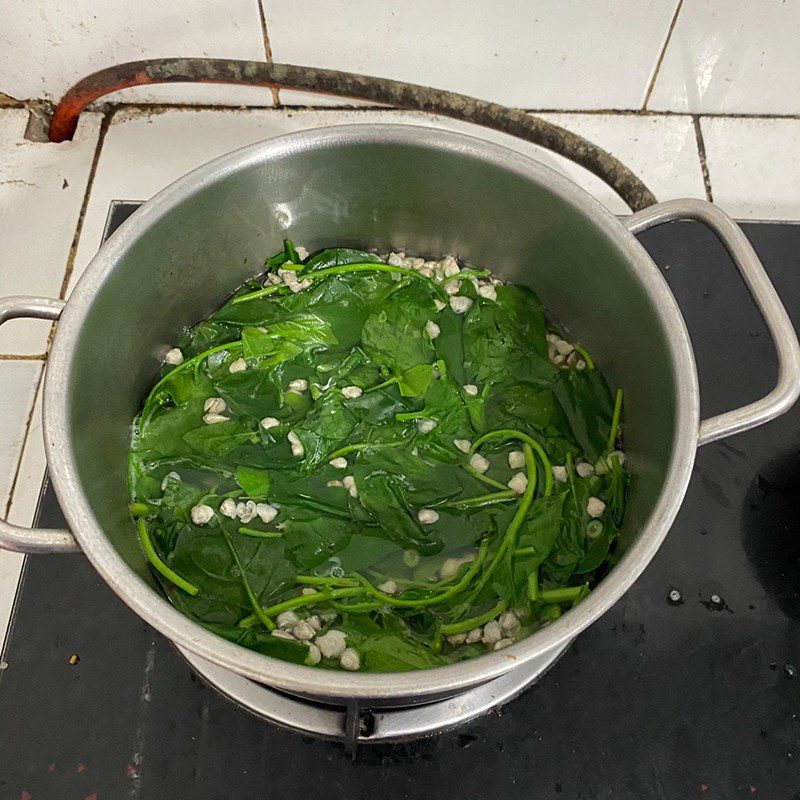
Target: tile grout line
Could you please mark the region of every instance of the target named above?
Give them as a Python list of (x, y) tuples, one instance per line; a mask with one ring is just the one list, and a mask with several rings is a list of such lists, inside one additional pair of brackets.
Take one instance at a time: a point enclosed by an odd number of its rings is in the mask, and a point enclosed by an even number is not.
[(0, 361), (4, 361), (8, 362), (13, 361), (15, 362), (20, 361), (42, 361), (46, 360), (46, 354), (25, 355), (13, 354), (0, 354)]
[(706, 151), (700, 121), (700, 115), (694, 115), (692, 116), (698, 153), (703, 179), (705, 189), (706, 197), (709, 202), (713, 202), (713, 198), (710, 174), (708, 168)]
[(643, 111), (647, 110), (647, 105), (649, 101), (664, 59), (683, 4), (683, 0), (678, 0), (678, 2), (669, 26), (665, 39), (646, 89), (642, 107)]
[(25, 425), (23, 439), (19, 457), (17, 461), (4, 514), (4, 519), (8, 520), (10, 514), (17, 485), (22, 466), (24, 456), (29, 444), (29, 434), (35, 410), (39, 395), (43, 388), (43, 384), (45, 369), (43, 364), (40, 370), (34, 394)]
[[(90, 197), (105, 137), (115, 112), (111, 111), (105, 114), (101, 123), (92, 163), (90, 169), (85, 192), (72, 242), (70, 248), (64, 275), (58, 298), (65, 299), (70, 280), (74, 269), (74, 264)], [(48, 342), (48, 352), (55, 328), (54, 323)]]
[[(197, 112), (201, 111), (246, 113), (253, 111), (267, 111), (280, 110), (326, 112), (334, 113), (344, 111), (426, 113), (417, 110), (381, 105), (360, 105), (356, 106), (344, 105), (331, 106), (325, 105), (318, 106), (305, 104), (282, 104), (278, 110), (273, 106), (238, 104), (236, 105), (208, 104), (122, 102), (99, 104), (93, 110), (103, 113), (131, 110), (145, 112), (174, 111)], [(536, 115), (547, 114), (649, 117), (692, 117), (698, 112), (665, 110), (606, 108), (576, 109), (552, 108), (520, 108), (523, 112)], [(766, 113), (702, 112), (700, 116), (711, 118), (733, 119), (800, 120), (800, 113)]]
[[(261, 0), (255, 0), (258, 10), (262, 33), (265, 55), (267, 63), (273, 63), (273, 60), (265, 13)], [(276, 86), (269, 86), (273, 99), (273, 106), (280, 106), (280, 88)]]

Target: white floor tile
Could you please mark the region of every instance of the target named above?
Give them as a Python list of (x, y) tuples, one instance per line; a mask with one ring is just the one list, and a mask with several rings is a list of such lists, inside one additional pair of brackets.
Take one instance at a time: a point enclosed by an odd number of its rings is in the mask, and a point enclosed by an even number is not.
[(19, 470), (8, 519), (15, 524), (29, 527), (33, 522), (47, 465), (43, 436), (42, 413), (42, 405), (43, 395), (41, 382), (35, 398), (30, 425), (19, 462)]
[(0, 361), (0, 513), (4, 512), (25, 438), (26, 428), (42, 369), (42, 362), (34, 361)]
[[(102, 119), (99, 114), (83, 114), (74, 141), (59, 144), (30, 142), (23, 138), (29, 114), (23, 109), (0, 109), (0, 240), (3, 244), (0, 262), (0, 297), (12, 294), (25, 294), (58, 297), (81, 208)], [(44, 353), (51, 322), (14, 319), (0, 327), (0, 354), (30, 355)]]
[(389, 5), (371, 0), (329, 0), (322, 7), (313, 0), (262, 0), (274, 60), (364, 73), (448, 89), (524, 108), (641, 108), (645, 88), (672, 17), (676, 0), (621, 0), (617, 2), (586, 3), (545, 0), (527, 4), (516, 0), (448, 0), (436, 3), (414, 0)]
[(701, 118), (701, 123), (711, 184), (715, 202), (734, 217), (756, 219), (800, 220), (800, 119)]
[[(115, 117), (106, 137), (91, 193), (72, 279), (76, 279), (99, 248), (110, 202), (116, 199), (145, 200), (187, 171), (215, 157), (252, 142), (300, 129), (340, 124), (387, 122), (434, 126), (484, 137), (543, 160), (570, 175), (615, 211), (623, 214), (627, 209), (614, 192), (589, 173), (548, 152), (508, 136), (443, 118), (409, 112), (333, 110), (257, 110), (244, 112), (171, 110), (150, 117), (137, 112), (123, 112)], [(660, 200), (683, 195), (703, 197), (703, 186), (691, 122), (688, 118), (575, 114), (550, 116), (553, 120), (598, 142), (619, 157), (642, 176)]]
[(781, 0), (685, 0), (677, 22), (648, 105), (650, 109), (700, 113), (733, 113), (800, 114), (800, 93), (796, 90), (800, 70), (800, 3)]
[[(42, 394), (41, 387), (37, 395), (30, 427), (21, 458), (18, 478), (8, 519), (12, 523), (23, 526), (32, 526), (46, 467), (46, 460), (42, 432)], [(0, 550), (0, 647), (5, 637), (13, 609), (13, 605), (25, 557), (21, 554)]]
[(3, 651), (3, 648), (11, 618), (14, 602), (25, 557), (23, 554), (0, 550), (0, 655)]
[[(189, 56), (265, 60), (265, 50), (257, 0), (228, 0), (224, 2), (202, 2), (198, 0), (172, 0), (168, 4), (157, 0), (139, 0), (134, 4), (121, 0), (107, 0), (101, 3), (84, 0), (50, 0), (50, 2), (13, 3), (3, 15), (0, 36), (0, 90), (18, 99), (45, 98), (56, 100), (75, 82), (89, 73), (116, 63), (149, 58)], [(251, 89), (221, 86), (175, 85), (126, 90), (124, 98), (144, 102), (197, 102), (236, 105), (248, 103), (272, 105), (269, 89)]]

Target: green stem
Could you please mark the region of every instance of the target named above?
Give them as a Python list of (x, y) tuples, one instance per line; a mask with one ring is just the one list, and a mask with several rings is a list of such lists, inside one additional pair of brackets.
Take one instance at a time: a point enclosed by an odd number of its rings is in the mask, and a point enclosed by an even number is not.
[(299, 257), (295, 248), (291, 240), (287, 239), (284, 242), (284, 251), (288, 257), (289, 261), (290, 261), (295, 265), (299, 265), (303, 262)]
[(375, 610), (381, 608), (385, 605), (379, 602), (368, 602), (352, 604), (344, 604), (333, 601), (332, 600), (331, 605), (337, 611), (345, 613), (363, 613)]
[(506, 609), (507, 605), (506, 601), (502, 601), (488, 611), (481, 615), (455, 623), (445, 624), (441, 625), (439, 629), (442, 635), (447, 636), (469, 631), (473, 629), (481, 626), (495, 618)]
[(196, 596), (199, 592), (199, 588), (185, 580), (166, 565), (156, 552), (151, 540), (149, 534), (145, 520), (140, 516), (137, 521), (137, 527), (139, 538), (146, 556), (148, 560), (161, 575), (178, 587), (192, 596)]
[(402, 441), (393, 443), (371, 442), (364, 442), (351, 444), (338, 449), (327, 455), (326, 458), (329, 461), (333, 459), (350, 453), (359, 451), (371, 447), (393, 447), (402, 446), (407, 442)]
[(365, 394), (382, 389), (399, 382), (400, 378), (399, 376), (394, 376), (374, 386), (368, 388), (363, 391), (363, 394)]
[(472, 277), (485, 277), (490, 274), (488, 270), (466, 269), (454, 275), (446, 277), (439, 284), (443, 286), (451, 282), (469, 278)]
[[(287, 600), (267, 608), (260, 609), (265, 616), (271, 617), (288, 610), (331, 600), (340, 597), (352, 596), (363, 593), (362, 589), (357, 587), (339, 589), (307, 595), (301, 595)], [(259, 621), (255, 614), (242, 619), (238, 624), (239, 627), (247, 628), (251, 627)]]
[(452, 583), (457, 577), (457, 573), (437, 581), (424, 581), (391, 576), (380, 573), (375, 570), (370, 568), (368, 571), (375, 577), (382, 581), (391, 580), (404, 586), (434, 590)]
[(241, 527), (237, 529), (239, 534), (256, 538), (273, 539), (281, 538), (284, 534), (280, 531), (264, 531), (245, 527)]
[(618, 389), (616, 393), (615, 401), (610, 432), (607, 444), (607, 448), (609, 451), (614, 449), (619, 426), (621, 412), (623, 400), (623, 389)]
[(583, 358), (586, 363), (588, 369), (591, 370), (595, 369), (595, 365), (593, 360), (589, 354), (582, 346), (576, 344), (572, 344), (574, 349)]
[(577, 586), (563, 587), (548, 589), (541, 589), (539, 595), (539, 599), (545, 603), (554, 604), (564, 603), (572, 601), (583, 592), (585, 591), (584, 584)]
[(428, 410), (425, 408), (419, 411), (401, 412), (395, 414), (395, 421), (411, 421), (422, 418), (430, 418)]
[(502, 541), (489, 565), (482, 575), (475, 588), (471, 593), (468, 602), (473, 602), (487, 583), (491, 576), (507, 553), (512, 552), (515, 546), (517, 532), (527, 514), (533, 499), (536, 487), (537, 469), (532, 449), (527, 441), (523, 441), (523, 449), (527, 469), (528, 483), (519, 503), (517, 510), (505, 533)]
[[(377, 272), (398, 273), (423, 281), (445, 301), (448, 297), (440, 285), (413, 269), (393, 266), (386, 263), (368, 262), (335, 266), (304, 273), (302, 278), (315, 281), (328, 276), (353, 272)], [(275, 284), (253, 292), (238, 296), (230, 302), (235, 305), (274, 294), (278, 291), (287, 289), (287, 287)]]
[(488, 441), (498, 440), (507, 441), (515, 439), (529, 444), (537, 454), (542, 462), (544, 469), (544, 476), (545, 480), (544, 495), (549, 496), (552, 491), (552, 480), (553, 482), (551, 463), (546, 453), (540, 444), (534, 439), (523, 432), (512, 429), (501, 429), (488, 432), (479, 437), (473, 442), (467, 455), (470, 457), (475, 453), (480, 445)]
[(305, 497), (304, 496), (303, 503), (305, 508), (310, 509), (343, 518), (350, 519), (350, 513), (334, 506), (333, 506)]
[(156, 512), (155, 508), (146, 503), (140, 502), (135, 502), (130, 505), (129, 510), (132, 517), (138, 517), (147, 516)]
[(486, 556), (488, 545), (486, 539), (482, 543), (476, 558), (471, 564), (469, 568), (458, 582), (445, 591), (432, 597), (410, 600), (405, 600), (382, 592), (371, 584), (367, 579), (360, 575), (356, 576), (363, 587), (368, 593), (381, 600), (386, 605), (409, 608), (425, 607), (439, 604), (453, 597), (464, 589), (479, 570)]
[(573, 457), (571, 452), (567, 452), (565, 466), (566, 464), (567, 475), (570, 486), (573, 502), (579, 518), (581, 515), (581, 511), (578, 502), (575, 481), (575, 477)]
[(363, 592), (359, 587), (349, 587), (347, 588), (335, 589), (325, 592), (318, 592), (313, 595), (302, 595), (289, 599), (263, 610), (270, 616), (275, 616), (284, 611), (308, 605), (312, 605), (322, 600), (331, 600), (336, 598), (353, 596)]
[(481, 473), (468, 464), (463, 465), (467, 472), (477, 479), (490, 486), (504, 491), (508, 489), (508, 488), (505, 484)]
[(439, 506), (445, 508), (454, 507), (458, 508), (466, 506), (479, 506), (492, 504), (498, 502), (504, 502), (518, 497), (518, 493), (509, 489), (507, 490), (447, 502)]
[(295, 580), (299, 583), (306, 585), (320, 585), (329, 586), (333, 585), (356, 586), (359, 582), (353, 578), (347, 577), (317, 576), (310, 576), (298, 575)]
[(240, 574), (240, 578), (248, 600), (255, 613), (255, 620), (260, 622), (270, 631), (274, 629), (275, 625), (263, 611), (257, 598), (251, 587), (243, 564), (228, 532), (222, 527), (222, 533), (232, 557)]
[(540, 599), (539, 576), (539, 566), (538, 564), (528, 577), (528, 596), (531, 601), (536, 601)]

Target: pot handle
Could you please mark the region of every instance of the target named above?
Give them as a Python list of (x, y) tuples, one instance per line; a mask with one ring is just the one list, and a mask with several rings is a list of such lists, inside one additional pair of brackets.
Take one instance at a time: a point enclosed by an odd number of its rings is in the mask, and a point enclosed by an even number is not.
[(621, 219), (631, 233), (637, 234), (663, 223), (679, 220), (692, 220), (703, 223), (714, 233), (726, 249), (742, 277), (766, 324), (776, 349), (779, 365), (778, 382), (774, 389), (761, 399), (740, 408), (701, 421), (698, 434), (698, 444), (703, 445), (754, 428), (783, 414), (794, 404), (800, 394), (800, 345), (787, 313), (754, 249), (737, 223), (712, 203), (696, 199), (678, 199), (660, 203)]
[[(0, 548), (23, 553), (64, 553), (80, 551), (80, 547), (70, 531), (57, 529), (32, 529), (14, 525), (0, 518)], [(66, 302), (58, 299), (41, 298), (21, 296), (13, 296), (0, 300), (0, 325), (8, 320), (18, 318), (33, 318), (58, 320)]]

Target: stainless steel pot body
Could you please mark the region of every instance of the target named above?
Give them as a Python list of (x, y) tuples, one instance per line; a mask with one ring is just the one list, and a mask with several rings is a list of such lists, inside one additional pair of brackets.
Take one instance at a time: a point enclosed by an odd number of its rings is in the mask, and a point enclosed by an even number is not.
[[(222, 667), (279, 689), (335, 703), (351, 697), (378, 706), (417, 703), (476, 686), (525, 663), (544, 662), (611, 606), (641, 573), (666, 535), (684, 496), (698, 444), (757, 425), (785, 411), (798, 396), (800, 368), (797, 340), (784, 311), (756, 257), (738, 227), (716, 208), (700, 201), (671, 201), (619, 221), (575, 184), (532, 159), (478, 139), (425, 128), (379, 125), (320, 129), (273, 139), (232, 153), (191, 172), (149, 201), (99, 250), (66, 304), (32, 297), (0, 301), (0, 319), (24, 315), (60, 317), (44, 384), (45, 437), (50, 473), (71, 531), (32, 531), (0, 524), (0, 542), (6, 547), (30, 552), (81, 549), (113, 589), (133, 610), (178, 645)], [(179, 330), (206, 317), (238, 283), (258, 272), (264, 259), (287, 235), (310, 250), (340, 244), (426, 254), (455, 253), (508, 279), (533, 286), (547, 307), (597, 358), (612, 383), (625, 388), (625, 446), (633, 476), (622, 542), (623, 557), (588, 598), (554, 624), (507, 649), (463, 663), (420, 672), (383, 675), (324, 671), (275, 660), (220, 639), (171, 608), (151, 575), (127, 512), (125, 474), (131, 422)], [(730, 250), (772, 332), (780, 360), (780, 381), (768, 398), (701, 424), (698, 381), (691, 345), (679, 308), (654, 264), (631, 232), (686, 216), (709, 224)]]

